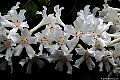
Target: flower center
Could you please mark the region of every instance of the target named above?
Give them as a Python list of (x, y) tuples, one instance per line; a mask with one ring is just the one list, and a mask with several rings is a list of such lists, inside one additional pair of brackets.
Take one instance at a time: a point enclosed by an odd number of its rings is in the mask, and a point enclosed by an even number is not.
[(118, 19), (114, 19), (113, 22), (113, 24), (118, 25), (119, 22)]
[(20, 22), (17, 20), (14, 22), (13, 22), (15, 26), (15, 27), (19, 27), (20, 26)]
[(5, 48), (9, 48), (11, 43), (9, 40), (5, 40), (4, 39), (3, 44)]
[(39, 39), (40, 43), (42, 44), (46, 44), (48, 41), (49, 40), (45, 37), (43, 37)]
[(113, 54), (113, 58), (116, 59), (119, 57), (114, 53)]
[(90, 54), (87, 52), (86, 51), (84, 57), (86, 60), (90, 59)]
[(95, 35), (94, 31), (92, 35), (93, 39), (98, 40), (96, 39), (100, 38), (100, 35), (96, 34)]
[(97, 44), (95, 48), (97, 48), (95, 49), (101, 51), (104, 50), (104, 46), (103, 48), (100, 44)]
[(61, 37), (57, 40), (58, 45), (63, 45), (64, 43), (64, 39), (65, 38)]
[(77, 32), (76, 33), (76, 37), (78, 37), (78, 38), (82, 36), (83, 34), (83, 32), (81, 31)]
[(25, 39), (22, 39), (21, 43), (23, 44), (21, 45), (25, 45), (24, 46), (28, 44), (28, 39), (24, 38)]
[(52, 34), (55, 30), (53, 27), (50, 27), (50, 31)]
[(103, 56), (102, 58), (103, 62), (108, 62), (108, 57), (107, 56)]

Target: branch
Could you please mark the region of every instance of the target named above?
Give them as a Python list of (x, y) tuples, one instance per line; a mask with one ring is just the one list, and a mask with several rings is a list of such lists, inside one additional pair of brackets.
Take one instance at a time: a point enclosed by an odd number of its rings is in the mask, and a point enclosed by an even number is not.
[(120, 42), (120, 36), (119, 38), (113, 40), (113, 42), (112, 40), (108, 46), (110, 46), (118, 42)]
[(120, 37), (120, 35), (114, 34), (107, 34), (111, 37), (116, 38)]

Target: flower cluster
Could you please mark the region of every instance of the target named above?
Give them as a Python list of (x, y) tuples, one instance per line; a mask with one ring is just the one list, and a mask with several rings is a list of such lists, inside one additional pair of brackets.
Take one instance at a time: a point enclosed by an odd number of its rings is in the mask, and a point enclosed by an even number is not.
[[(81, 63), (85, 60), (87, 66), (89, 70), (91, 70), (96, 67), (94, 66), (99, 66), (99, 71), (103, 71), (103, 66), (105, 66), (106, 71), (111, 73), (108, 75), (110, 76), (112, 72), (118, 75), (120, 72), (120, 42), (119, 44), (120, 38), (120, 16), (119, 12), (120, 10), (115, 8), (110, 7), (107, 3), (104, 4), (104, 8), (101, 10), (97, 7), (93, 9), (93, 13), (89, 10), (90, 5), (85, 5), (84, 10), (80, 10), (77, 14), (77, 16), (73, 24), (64, 24), (61, 19), (61, 11), (65, 8), (61, 7), (60, 9), (58, 4), (54, 8), (55, 13), (51, 14), (46, 13), (47, 9), (44, 5), (43, 8), (43, 12), (37, 11), (36, 14), (41, 14), (43, 18), (38, 25), (33, 28), (29, 31), (29, 26), (26, 21), (24, 13), (27, 11), (23, 9), (18, 12), (20, 2), (17, 2), (17, 4), (11, 8), (12, 9), (8, 11), (7, 15), (1, 15), (0, 13), (0, 58), (4, 58), (4, 59), (0, 65), (0, 69), (4, 70), (5, 69), (5, 65), (9, 65), (11, 68), (11, 72), (13, 71), (12, 58), (14, 56), (20, 56), (22, 53), (23, 49), (25, 49), (27, 54), (25, 59), (22, 59), (19, 63), (23, 68), (24, 64), (28, 63), (27, 70), (26, 68), (27, 74), (31, 72), (32, 63), (35, 63), (41, 68), (45, 66), (45, 64), (42, 58), (47, 60), (51, 63), (52, 62), (56, 63), (55, 69), (56, 69), (62, 72), (64, 63), (68, 68), (67, 72), (68, 74), (72, 74), (72, 67), (80, 68)], [(73, 62), (72, 56), (74, 55), (77, 54), (81, 56), (81, 57), (74, 62), (74, 66), (70, 63)], [(33, 45), (39, 45), (38, 51), (40, 51), (37, 53), (32, 46)], [(45, 29), (40, 31), (40, 32), (35, 33), (36, 30), (40, 28), (41, 27), (45, 27)], [(80, 40), (84, 43), (90, 47), (85, 48), (85, 47), (81, 45)], [(42, 50), (46, 49), (48, 53), (46, 53)], [(99, 15), (97, 17), (95, 16), (98, 11)], [(99, 62), (99, 65), (96, 65), (95, 62)], [(77, 51), (75, 52), (77, 53), (72, 53), (73, 50)], [(113, 49), (108, 49), (109, 47), (113, 47)], [(94, 57), (96, 61), (93, 60)]]

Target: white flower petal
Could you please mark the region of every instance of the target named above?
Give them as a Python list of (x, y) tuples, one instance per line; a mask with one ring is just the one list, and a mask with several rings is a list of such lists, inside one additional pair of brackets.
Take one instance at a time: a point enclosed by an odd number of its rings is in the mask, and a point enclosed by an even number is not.
[(5, 60), (4, 59), (0, 65), (0, 70), (6, 70), (7, 66), (7, 61)]
[(29, 31), (27, 31), (29, 30), (25, 28), (22, 32), (21, 35), (21, 37), (26, 38), (30, 37), (31, 36), (31, 32)]
[(86, 59), (86, 63), (89, 70), (93, 70), (91, 69), (95, 66), (94, 65), (93, 66), (90, 59)]
[(75, 30), (78, 31), (82, 31), (83, 30), (84, 20), (83, 21), (80, 17), (76, 17), (78, 18), (73, 22), (75, 27)]
[(95, 68), (95, 64), (91, 58), (90, 61), (92, 68)]
[(4, 57), (6, 55), (0, 54), (0, 58)]
[(4, 15), (4, 18), (8, 20), (12, 20), (12, 17), (9, 15)]
[(69, 54), (69, 53), (66, 55), (64, 56), (68, 59), (66, 60), (73, 61), (72, 58), (73, 54)]
[(67, 72), (68, 74), (72, 74), (72, 67), (69, 61), (67, 61), (66, 64), (68, 68)]
[(7, 61), (11, 60), (12, 55), (13, 53), (11, 49), (12, 48), (8, 48), (6, 52), (6, 54), (5, 58)]
[(31, 46), (30, 45), (26, 45), (28, 46), (25, 46), (26, 50), (27, 53), (30, 59), (31, 59), (35, 56), (35, 52)]
[(14, 56), (19, 56), (21, 53), (24, 47), (23, 48), (22, 44), (20, 44), (16, 46), (13, 53), (14, 53)]
[(104, 52), (98, 51), (99, 50), (95, 51), (95, 58), (97, 61), (101, 61), (104, 55)]
[(38, 38), (34, 37), (29, 37), (28, 42), (30, 44), (37, 44), (37, 40), (36, 39)]
[(43, 51), (43, 46), (44, 45), (40, 44), (39, 48), (41, 55)]
[(100, 72), (103, 71), (103, 63), (102, 60), (99, 64), (100, 69), (99, 70)]
[[(54, 62), (58, 60), (59, 60), (59, 55), (61, 55), (56, 53), (54, 54), (50, 54), (52, 55), (48, 56), (47, 60), (50, 62)], [(56, 52), (57, 52), (57, 51), (56, 50)]]
[(15, 29), (11, 29), (13, 30), (10, 30), (8, 37), (8, 38), (13, 40), (13, 42), (18, 43), (22, 42), (21, 41), (21, 37), (17, 32), (16, 34), (17, 30)]
[(47, 9), (45, 6), (43, 6), (44, 10), (43, 9), (42, 14), (43, 18), (39, 24), (41, 24), (38, 26), (42, 26), (49, 23), (48, 18), (46, 13)]
[(4, 51), (6, 48), (4, 46), (0, 46), (0, 52)]
[(72, 35), (76, 33), (75, 28), (71, 25), (65, 25), (64, 30), (66, 33), (71, 34), (72, 34)]
[(22, 27), (29, 28), (29, 25), (27, 24), (27, 20), (26, 22), (21, 22), (19, 29), (20, 28), (24, 28)]
[(84, 8), (85, 17), (86, 16), (90, 14), (90, 8), (89, 10), (90, 5), (86, 5)]
[(25, 20), (24, 12), (25, 14), (26, 10), (25, 10), (20, 10), (20, 11), (18, 15), (19, 20), (21, 23), (24, 19)]
[(104, 61), (105, 67), (108, 73), (111, 69), (110, 68), (109, 62), (105, 62)]
[(61, 71), (63, 70), (63, 63), (60, 61), (59, 60), (56, 64), (55, 69)]
[(62, 45), (61, 48), (65, 55), (68, 51), (68, 49), (66, 45)]
[(29, 60), (29, 58), (27, 56), (26, 59), (22, 59), (19, 63), (23, 68), (24, 64), (28, 62)]
[(50, 57), (47, 58), (47, 59), (50, 63), (53, 62), (57, 61), (58, 59)]
[(83, 56), (79, 59), (77, 59), (74, 66), (78, 68), (79, 68), (79, 67), (84, 60), (85, 60), (84, 56)]
[(69, 49), (71, 49), (75, 48), (75, 47), (77, 44), (79, 40), (80, 39), (75, 37), (69, 41), (67, 45)]
[(89, 45), (93, 45), (91, 46), (95, 45), (95, 40), (90, 36), (85, 35), (87, 36), (82, 36), (81, 39), (83, 42)]
[(54, 8), (54, 10), (56, 14), (55, 15), (56, 19), (56, 23), (57, 23), (63, 26), (64, 28), (65, 26), (65, 25), (60, 18), (61, 14), (61, 10), (65, 9), (64, 8), (64, 7), (59, 8), (59, 5), (56, 5)]
[(10, 10), (9, 12), (8, 10), (8, 15), (10, 15), (12, 19), (12, 22), (15, 22), (18, 18), (17, 14), (18, 16), (18, 14), (16, 10)]
[(5, 27), (10, 27), (14, 28), (15, 27), (13, 23), (8, 21), (9, 20), (7, 20), (3, 18), (1, 21), (1, 25)]
[(37, 64), (39, 68), (43, 68), (45, 65), (43, 61), (38, 59), (37, 59), (35, 63)]
[(8, 66), (9, 65), (11, 69), (11, 74), (13, 70), (13, 67), (12, 60), (9, 60), (8, 62)]
[(19, 6), (20, 2), (17, 2), (15, 7), (14, 5), (11, 9), (11, 10), (15, 10), (19, 8)]
[(55, 44), (54, 49), (57, 50), (58, 50), (60, 46), (57, 44)]
[(114, 51), (117, 56), (120, 56), (120, 43), (118, 43), (115, 47), (115, 51)]
[(82, 47), (78, 48), (75, 48), (75, 49), (77, 53), (77, 54), (81, 55), (85, 55), (85, 51), (86, 52), (84, 48)]
[(27, 66), (26, 73), (31, 73), (32, 72), (31, 67), (32, 69), (32, 63), (30, 61)]
[(101, 38), (100, 38), (96, 40), (95, 45), (98, 45), (99, 44), (104, 47), (107, 46), (106, 42)]

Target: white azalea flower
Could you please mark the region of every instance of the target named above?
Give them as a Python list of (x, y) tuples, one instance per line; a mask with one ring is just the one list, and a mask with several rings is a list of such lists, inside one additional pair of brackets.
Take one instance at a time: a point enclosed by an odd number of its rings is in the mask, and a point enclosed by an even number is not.
[(24, 47), (25, 47), (27, 53), (30, 59), (33, 57), (34, 57), (35, 53), (35, 52), (31, 46), (29, 45), (32, 44), (36, 44), (36, 38), (35, 37), (31, 37), (31, 33), (28, 31), (29, 30), (25, 28), (21, 33), (21, 37), (18, 33), (12, 32), (14, 33), (10, 35), (10, 37), (13, 41), (14, 42), (18, 44), (15, 48), (14, 50), (14, 54), (15, 56), (19, 56), (21, 53)]
[[(60, 18), (61, 14), (61, 10), (64, 8), (62, 6), (59, 10), (59, 5), (56, 5), (54, 8), (55, 13), (56, 13), (54, 17), (54, 14), (49, 14), (48, 17), (46, 13), (47, 9), (44, 5), (43, 8), (45, 9), (41, 12), (39, 11), (38, 10), (36, 14), (42, 14), (43, 18), (39, 24), (39, 26), (45, 25), (48, 24), (53, 24), (51, 25), (55, 24), (59, 24), (63, 26), (64, 28), (65, 25)], [(54, 27), (54, 26), (53, 25), (53, 27)]]
[(2, 70), (6, 70), (7, 64), (7, 60), (3, 60), (0, 64), (0, 69)]
[[(68, 47), (70, 48), (74, 48), (78, 42), (80, 38), (82, 41), (83, 39), (83, 43), (84, 42), (86, 38), (88, 33), (90, 33), (93, 28), (90, 26), (93, 24), (89, 24), (83, 20), (79, 17), (77, 17), (77, 19), (72, 23), (74, 23), (74, 27), (71, 25), (66, 25), (64, 29), (66, 33), (66, 34), (74, 36), (73, 39), (72, 38), (70, 42), (69, 40)], [(73, 45), (73, 43), (74, 43), (74, 44)]]
[(36, 63), (37, 64), (39, 68), (43, 68), (45, 65), (43, 61), (39, 59), (43, 59), (41, 58), (46, 59), (47, 59), (47, 55), (45, 54), (39, 54), (37, 55), (36, 55), (32, 58), (31, 59), (28, 57), (25, 58), (27, 59), (23, 59), (18, 63), (21, 64), (22, 68), (26, 63), (28, 63), (26, 71), (26, 73), (31, 73), (32, 71), (32, 69), (31, 68), (33, 63)]
[(116, 76), (119, 76), (120, 72), (120, 66), (114, 66), (110, 73), (109, 73), (108, 77), (112, 76), (113, 72)]
[(35, 34), (35, 35), (37, 39), (36, 40), (39, 44), (40, 42), (39, 51), (40, 49), (40, 53), (42, 53), (44, 48), (48, 47), (51, 43), (52, 41), (52, 37), (46, 34), (47, 32), (46, 28), (44, 31), (43, 29), (41, 33), (39, 32)]
[(110, 43), (111, 39), (111, 38), (106, 31), (108, 30), (110, 25), (112, 24), (110, 23), (107, 24), (103, 23), (103, 20), (99, 18), (97, 19), (96, 17), (94, 21), (95, 22), (93, 26), (94, 27), (94, 31), (93, 29), (92, 33), (88, 34), (86, 38), (85, 37), (83, 41), (86, 43), (86, 44), (94, 46), (95, 44), (99, 44), (103, 46), (106, 46)]
[(14, 5), (11, 9), (11, 10), (15, 10), (19, 8), (20, 2), (17, 2), (15, 7)]
[(90, 5), (86, 5), (83, 12), (83, 10), (79, 10), (81, 11), (77, 13), (78, 16), (74, 22), (73, 21), (74, 27), (71, 25), (67, 25), (65, 26), (65, 30), (66, 34), (74, 36), (74, 38), (69, 41), (68, 46), (70, 48), (74, 48), (79, 40), (80, 39), (87, 44), (90, 44), (91, 43), (89, 38), (88, 35), (91, 34), (94, 28), (93, 26), (94, 24), (94, 15), (90, 13), (90, 8), (89, 10)]
[(6, 70), (8, 65), (9, 65), (11, 69), (11, 74), (13, 70), (13, 67), (12, 60), (6, 61), (8, 60), (3, 60), (1, 64), (0, 65), (0, 69), (2, 70)]
[(4, 51), (5, 49), (6, 51), (5, 58), (8, 62), (10, 60), (13, 54), (13, 51), (12, 50), (14, 45), (15, 45), (12, 40), (8, 39), (6, 34), (4, 33), (5, 34), (0, 34), (0, 52)]
[(3, 18), (2, 16), (1, 24), (5, 27), (9, 27), (22, 30), (23, 28), (24, 27), (29, 28), (28, 23), (27, 25), (27, 21), (25, 22), (24, 23), (25, 18), (24, 13), (27, 11), (25, 10), (20, 10), (19, 15), (16, 10), (10, 10), (7, 15), (6, 14)]
[(84, 8), (84, 10), (80, 10), (80, 12), (77, 12), (78, 17), (80, 17), (83, 21), (84, 19), (84, 23), (85, 22), (88, 24), (93, 24), (94, 22), (93, 23), (94, 15), (95, 14), (91, 14), (90, 9), (89, 10), (90, 5), (86, 5)]
[(26, 10), (20, 10), (20, 11), (18, 14), (16, 10), (17, 9), (19, 8), (19, 3), (20, 5), (19, 1), (16, 5), (17, 6), (13, 6), (10, 11), (8, 11), (7, 15), (1, 16), (1, 22), (2, 26), (7, 27), (12, 27), (13, 28), (22, 30), (23, 28), (24, 27), (29, 28), (28, 23), (27, 25), (27, 20), (25, 23), (24, 21), (25, 19), (24, 12), (25, 14)]
[(58, 24), (55, 23), (57, 23), (56, 20), (56, 19), (53, 14), (49, 14), (48, 17), (48, 19), (50, 23), (48, 25), (47, 24), (45, 29), (47, 32), (45, 33), (49, 36), (51, 36), (55, 37), (57, 30), (62, 29)]
[(69, 61), (72, 61), (72, 54), (66, 53), (65, 55), (64, 52), (61, 50), (55, 50), (55, 54), (51, 54), (48, 58), (47, 60), (50, 62), (56, 62), (57, 61), (55, 69), (59, 70), (60, 71), (64, 70), (63, 69), (63, 65), (66, 64), (68, 68), (68, 69), (67, 73), (70, 74), (72, 74), (72, 67)]
[(57, 43), (49, 46), (51, 54), (54, 54), (54, 51), (59, 49), (60, 47), (64, 53), (67, 53), (68, 51), (68, 47), (66, 46), (68, 41), (67, 41), (69, 36), (65, 36), (63, 31), (61, 30), (57, 30), (57, 32), (55, 38), (53, 40)]
[(94, 54), (90, 54), (88, 50), (85, 50), (81, 45), (80, 48), (75, 48), (75, 49), (77, 53), (78, 54), (83, 56), (81, 58), (76, 60), (75, 63), (75, 65), (74, 66), (78, 68), (79, 68), (79, 67), (84, 60), (86, 60), (86, 63), (89, 70), (92, 70), (92, 68), (95, 68), (95, 63), (92, 61), (91, 56), (92, 58)]
[(61, 10), (65, 9), (64, 8), (64, 7), (59, 8), (59, 5), (56, 5), (54, 8), (54, 10), (56, 14), (55, 13), (56, 23), (62, 25), (64, 28), (65, 26), (65, 25), (60, 18), (61, 14)]
[(81, 19), (85, 20), (87, 16), (91, 14), (90, 9), (89, 10), (90, 5), (86, 5), (84, 8), (84, 10), (80, 10), (80, 12), (77, 12), (77, 15), (81, 17)]
[(119, 16), (117, 11), (113, 9), (109, 6), (106, 4), (104, 4), (104, 8), (103, 8), (101, 12), (100, 10), (100, 14), (99, 12), (101, 18), (101, 15), (104, 20), (104, 22), (112, 22), (114, 24), (112, 25), (116, 31), (116, 33), (119, 33), (120, 29), (119, 25), (120, 27), (120, 16)]
[(43, 19), (41, 21), (39, 24), (41, 25), (39, 26), (45, 25), (49, 23), (48, 17), (46, 13), (47, 9), (44, 5), (43, 7), (45, 9), (41, 12), (39, 11), (38, 10), (36, 14), (42, 14)]
[(120, 65), (120, 58), (119, 60), (120, 52), (120, 43), (118, 43), (117, 45), (116, 43), (115, 50), (113, 52), (113, 57), (115, 61), (116, 64)]
[(115, 63), (111, 52), (105, 49), (100, 49), (96, 50), (98, 49), (94, 50), (93, 48), (92, 54), (93, 53), (96, 55), (94, 56), (97, 62), (100, 61), (99, 66), (100, 67), (99, 71), (103, 71), (103, 65), (105, 65), (106, 70), (108, 71), (106, 72), (110, 71), (110, 64), (109, 64), (110, 62), (113, 66), (117, 65)]

